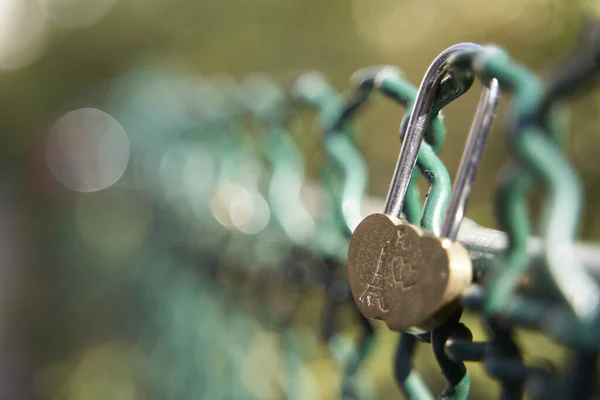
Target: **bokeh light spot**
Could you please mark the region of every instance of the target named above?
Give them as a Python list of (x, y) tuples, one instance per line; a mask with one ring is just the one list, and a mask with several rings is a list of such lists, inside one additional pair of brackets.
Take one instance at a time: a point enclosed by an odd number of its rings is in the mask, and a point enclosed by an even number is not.
[(33, 0), (0, 0), (0, 69), (6, 70), (17, 69), (28, 65), (38, 59), (45, 49), (48, 42), (47, 27), (46, 21)]
[(82, 192), (91, 192), (104, 189), (116, 183), (122, 176), (127, 166), (130, 155), (130, 142), (122, 126), (108, 114), (97, 109), (87, 108), (70, 112), (58, 120), (51, 130), (47, 145), (47, 160), (50, 171), (56, 180), (71, 190)]
[(211, 208), (213, 216), (220, 224), (229, 229), (234, 227), (230, 212), (231, 203), (237, 198), (242, 200), (237, 201), (248, 202), (252, 201), (250, 195), (246, 189), (242, 185), (228, 183), (219, 186), (215, 191), (211, 199)]
[(250, 195), (250, 201), (245, 201), (244, 197), (236, 197), (232, 202), (230, 208), (231, 218), (234, 225), (237, 229), (244, 233), (251, 234), (256, 234), (261, 232), (268, 224), (270, 217), (270, 210), (268, 204), (262, 195), (256, 192), (252, 192)]

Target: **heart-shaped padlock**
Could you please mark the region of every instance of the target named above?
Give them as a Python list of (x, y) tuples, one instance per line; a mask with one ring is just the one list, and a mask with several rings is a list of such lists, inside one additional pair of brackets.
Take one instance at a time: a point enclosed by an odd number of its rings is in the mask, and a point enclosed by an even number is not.
[(349, 280), (355, 301), (359, 309), (366, 317), (384, 320), (390, 329), (398, 332), (409, 331), (427, 331), (440, 325), (453, 310), (453, 302), (462, 291), (470, 285), (472, 278), (472, 268), (469, 254), (460, 243), (445, 239), (441, 239), (417, 227), (385, 214), (372, 214), (365, 218), (355, 230), (350, 242), (348, 264)]

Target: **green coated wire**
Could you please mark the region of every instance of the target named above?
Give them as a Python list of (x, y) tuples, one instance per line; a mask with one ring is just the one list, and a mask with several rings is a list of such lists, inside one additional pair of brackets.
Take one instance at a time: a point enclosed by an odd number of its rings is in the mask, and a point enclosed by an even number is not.
[[(402, 129), (406, 129), (407, 123), (413, 108), (418, 91), (417, 87), (405, 87), (405, 83), (397, 80), (396, 74), (391, 74), (387, 73), (377, 80), (383, 91), (393, 94), (397, 97), (399, 102), (405, 102), (408, 110), (403, 120)], [(438, 235), (440, 234), (443, 221), (450, 192), (450, 180), (446, 169), (446, 174), (442, 176), (444, 180), (439, 188), (446, 188), (447, 192), (439, 195), (445, 198), (445, 202), (436, 202), (436, 207), (432, 209), (438, 211), (427, 214), (425, 208), (421, 220), (421, 225)], [(454, 72), (455, 79), (459, 82), (465, 82), (457, 91), (453, 92), (433, 105), (432, 110), (433, 115), (437, 115), (441, 109), (467, 91), (470, 87), (473, 81), (472, 77), (468, 74), (463, 76), (459, 70)], [(427, 165), (432, 169), (441, 168), (445, 169), (444, 165), (435, 154), (426, 141), (421, 146), (417, 161), (419, 163), (419, 158), (423, 158), (421, 163)], [(452, 394), (442, 396), (444, 400), (467, 400), (470, 389), (470, 378), (468, 373), (465, 374), (459, 383), (455, 385)], [(441, 87), (454, 85), (452, 75), (444, 81), (442, 81)], [(432, 130), (436, 129), (435, 120), (432, 124)], [(430, 198), (434, 198), (437, 193), (430, 193)]]
[[(231, 390), (238, 390), (238, 396), (249, 397), (241, 387), (240, 379), (227, 379), (228, 384), (219, 384), (225, 382), (224, 377), (214, 378), (218, 376), (212, 368), (198, 371), (197, 360), (207, 356), (207, 349), (216, 349), (210, 338), (220, 329), (205, 329), (209, 326), (198, 322), (204, 317), (209, 319), (214, 318), (213, 308), (218, 302), (214, 294), (205, 298), (201, 296), (205, 292), (193, 284), (198, 280), (189, 278), (190, 266), (180, 266), (180, 260), (171, 260), (162, 256), (167, 249), (159, 250), (166, 240), (162, 239), (149, 248), (148, 266), (153, 265), (143, 276), (149, 290), (153, 295), (149, 301), (155, 308), (157, 326), (154, 326), (149, 338), (153, 360), (164, 370), (164, 377), (157, 384), (157, 391), (167, 398), (200, 397), (216, 398), (224, 396)], [(168, 74), (154, 71), (149, 82), (147, 74), (142, 74), (141, 78), (134, 75), (134, 87), (129, 86), (118, 95), (117, 110), (126, 115), (124, 119), (131, 128), (130, 133), (143, 132), (143, 139), (133, 144), (139, 166), (144, 171), (156, 170), (156, 161), (161, 159), (156, 153), (147, 151), (150, 145), (158, 146), (157, 150), (164, 153), (165, 145), (182, 139), (182, 134), (189, 123), (180, 113), (180, 109), (161, 108), (163, 96), (149, 96), (159, 103), (138, 101), (147, 98), (148, 87), (159, 89), (162, 85), (162, 95), (167, 98), (173, 94), (173, 77)], [(146, 182), (151, 190), (158, 174), (146, 174), (146, 178), (154, 178)], [(244, 352), (230, 345), (226, 350), (237, 351), (238, 356)], [(160, 120), (160, 124), (147, 124), (152, 120)], [(212, 378), (208, 386), (206, 379)], [(180, 204), (175, 204), (173, 208), (177, 208)], [(153, 137), (162, 139), (154, 141)], [(170, 265), (177, 265), (177, 269)], [(183, 105), (177, 102), (178, 107)]]
[(347, 237), (351, 236), (352, 232), (362, 219), (362, 215), (360, 206), (365, 194), (367, 183), (367, 166), (364, 160), (352, 142), (347, 136), (328, 134), (326, 136), (324, 146), (331, 161), (336, 166), (336, 170), (340, 172), (342, 176), (340, 187), (340, 193), (336, 192), (335, 199), (338, 221), (343, 222), (344, 233)]
[[(417, 162), (418, 169), (412, 173), (403, 211), (409, 221), (417, 221), (421, 212), (420, 199), (416, 182), (419, 177), (418, 170), (428, 179), (430, 187), (425, 206), (422, 211), (422, 225), (427, 229), (436, 226), (436, 221), (440, 221), (445, 213), (446, 202), (439, 200), (448, 195), (450, 188), (450, 180), (445, 167), (437, 155), (441, 148), (445, 139), (446, 131), (442, 123), (443, 117), (441, 113), (442, 108), (467, 91), (473, 81), (473, 77), (457, 73), (453, 79), (444, 80), (433, 108), (432, 126), (425, 134), (425, 142), (420, 150)], [(363, 68), (355, 72), (350, 79), (354, 89), (354, 96), (346, 106), (342, 115), (332, 119), (330, 123), (329, 134), (334, 135), (336, 130), (366, 101), (374, 90), (379, 89), (385, 96), (389, 97), (406, 108), (411, 109), (418, 89), (402, 79), (400, 70), (396, 67), (390, 66), (379, 66)], [(352, 215), (346, 217), (347, 225), (354, 229), (356, 219), (362, 219), (356, 206)], [(334, 156), (332, 160), (343, 166), (339, 169), (344, 171), (344, 160)], [(340, 204), (352, 204), (349, 200), (343, 199)], [(400, 136), (404, 135), (405, 123)], [(408, 122), (408, 118), (404, 117), (404, 122)]]
[(470, 390), (470, 378), (468, 372), (457, 385), (453, 386), (455, 390), (453, 394), (449, 395), (444, 395), (440, 396), (439, 400), (459, 400), (468, 399), (469, 394)]
[[(302, 154), (289, 132), (290, 108), (283, 91), (265, 75), (255, 75), (250, 77), (245, 81), (243, 90), (247, 107), (251, 113), (262, 125), (259, 129), (261, 133), (257, 142), (263, 156), (267, 162), (269, 171), (268, 182), (266, 190), (270, 209), (274, 218), (272, 219), (285, 234), (286, 242), (297, 247), (307, 247), (313, 239), (316, 224), (313, 218), (300, 198), (302, 186), (304, 182), (304, 162)], [(276, 236), (281, 237), (278, 231)]]
[[(435, 153), (432, 147), (423, 141), (420, 148), (417, 162), (421, 163), (430, 183), (430, 192), (424, 207), (420, 225), (439, 236), (441, 231), (451, 190), (451, 180), (444, 164)], [(407, 114), (411, 113), (419, 89), (391, 74), (386, 74), (379, 81), (381, 89), (391, 94), (408, 109)], [(421, 381), (412, 375), (417, 372), (411, 371), (411, 373), (403, 384), (405, 391), (410, 399), (429, 399), (433, 397), (429, 390), (425, 392)], [(443, 400), (467, 400), (470, 389), (470, 380), (468, 372), (455, 388), (453, 395), (440, 397)], [(432, 130), (445, 130), (443, 123), (439, 117), (432, 121)], [(403, 119), (408, 120), (407, 115)]]
[[(576, 330), (584, 330), (581, 341), (594, 342), (593, 331), (584, 329), (595, 320), (600, 297), (596, 283), (589, 279), (584, 269), (572, 255), (571, 247), (576, 233), (582, 205), (582, 187), (576, 172), (564, 157), (558, 146), (564, 130), (560, 109), (551, 108), (541, 121), (531, 119), (541, 107), (544, 86), (531, 72), (512, 61), (506, 54), (495, 48), (487, 48), (482, 51), (458, 55), (456, 62), (472, 64), (474, 69), (488, 78), (496, 77), (504, 89), (514, 93), (511, 111), (514, 134), (510, 139), (517, 158), (504, 172), (496, 193), (496, 208), (500, 222), (509, 235), (509, 250), (485, 289), (485, 313), (489, 318), (505, 312), (525, 320), (539, 320), (544, 311), (534, 302), (515, 295), (520, 280), (529, 267), (526, 242), (533, 232), (527, 206), (527, 194), (537, 178), (544, 184), (547, 196), (542, 221), (546, 269), (575, 312), (575, 319), (570, 314), (549, 322), (556, 335), (567, 340), (577, 335)], [(301, 246), (309, 242), (314, 226), (308, 220), (311, 216), (289, 202), (299, 200), (298, 191), (303, 179), (303, 161), (297, 147), (286, 129), (287, 117), (282, 96), (278, 94), (261, 104), (256, 103), (256, 116), (264, 121), (263, 149), (272, 170), (268, 194), (271, 211), (291, 241)], [(367, 187), (367, 167), (356, 146), (356, 128), (349, 122), (339, 134), (329, 134), (324, 137), (324, 146), (329, 160), (322, 178), (332, 213), (323, 221), (329, 238), (321, 245), (327, 254), (334, 254), (341, 260), (346, 260), (345, 241), (361, 218), (360, 204)], [(417, 165), (430, 183), (430, 190), (421, 214), (419, 195), (415, 184), (420, 175), (413, 172), (404, 212), (410, 224), (418, 224), (436, 234), (440, 233), (450, 190), (450, 180), (446, 168), (437, 155), (446, 136), (441, 116), (432, 120), (432, 129), (420, 149)], [(240, 137), (244, 132), (239, 114), (228, 112), (216, 115), (207, 124), (214, 149), (221, 152), (218, 182), (237, 180), (239, 175), (239, 158), (248, 153)], [(325, 84), (303, 99), (318, 108), (321, 126), (330, 127), (343, 110), (340, 94)], [(407, 108), (410, 115), (418, 89), (387, 71), (377, 75), (377, 89)], [(355, 386), (354, 377), (374, 344), (372, 338), (362, 352), (353, 350), (344, 357), (344, 386)], [(404, 391), (410, 399), (427, 399), (434, 398), (415, 370), (402, 383)], [(451, 396), (441, 396), (445, 400), (467, 399), (470, 386), (470, 379), (467, 373)], [(233, 312), (225, 325), (241, 331), (247, 325)], [(290, 361), (290, 374), (295, 376), (300, 364), (297, 353), (290, 351), (286, 356)], [(244, 345), (230, 349), (233, 357), (244, 358)], [(299, 382), (291, 382), (289, 387), (296, 388)], [(210, 338), (218, 336), (217, 331)]]
[[(333, 162), (337, 164), (338, 168), (345, 176), (343, 188), (344, 192), (339, 203), (344, 205), (353, 204), (352, 210), (342, 209), (340, 213), (345, 220), (345, 225), (350, 233), (362, 217), (357, 196), (351, 195), (357, 193), (347, 188), (354, 188), (351, 183), (356, 181), (350, 173), (352, 169), (350, 164), (355, 158), (346, 157), (353, 146), (343, 134), (343, 128), (347, 123), (351, 113), (345, 111), (352, 109), (353, 114), (362, 105), (372, 91), (367, 85), (372, 86), (375, 76), (380, 72), (381, 68), (368, 68), (368, 71), (360, 71), (362, 75), (366, 75), (356, 90), (359, 96), (358, 102), (351, 99), (350, 104), (342, 108), (337, 116), (333, 116), (326, 137), (326, 147)], [(429, 152), (422, 151), (419, 166), (429, 179), (430, 185), (435, 186), (446, 184), (450, 186), (448, 174), (444, 172), (445, 168), (430, 146), (426, 144)], [(402, 390), (408, 398), (416, 400), (424, 400), (433, 399), (433, 396), (416, 371), (411, 371), (405, 380), (399, 382)], [(442, 218), (436, 218), (436, 205), (441, 202), (442, 206), (447, 202), (449, 194), (446, 189), (444, 203), (444, 190), (431, 190), (423, 213), (429, 217), (429, 208), (433, 209), (433, 217), (425, 218), (424, 221), (429, 229), (441, 229)], [(410, 99), (416, 95), (416, 89), (407, 84), (401, 86), (402, 90), (393, 90), (391, 96), (402, 104), (410, 104)], [(410, 222), (419, 224), (419, 213), (404, 212)], [(435, 118), (437, 131), (433, 133), (443, 137), (444, 129), (439, 118)], [(431, 176), (440, 174), (444, 177), (439, 181)], [(416, 180), (419, 175), (415, 172), (411, 179)], [(438, 159), (438, 163), (430, 162), (431, 158)], [(348, 148), (343, 151), (344, 143)], [(416, 205), (419, 201), (417, 194)], [(408, 193), (415, 193), (414, 189)], [(331, 145), (327, 143), (336, 144), (336, 146)]]
[[(525, 68), (515, 63), (501, 49), (489, 47), (475, 57), (473, 64), (483, 74), (496, 78), (505, 89), (513, 93), (512, 109), (514, 132), (511, 139), (518, 164), (521, 168), (539, 179), (547, 190), (543, 218), (544, 254), (546, 267), (565, 300), (583, 322), (593, 322), (597, 316), (600, 294), (597, 285), (574, 256), (572, 246), (577, 230), (582, 204), (582, 190), (579, 178), (575, 170), (562, 154), (555, 140), (561, 136), (562, 124), (555, 108), (550, 108), (543, 118), (542, 125), (531, 118), (542, 106), (544, 90), (541, 81)], [(530, 186), (514, 178), (513, 173), (504, 190), (499, 192), (500, 202), (510, 198), (516, 204), (509, 204), (503, 214), (511, 231), (522, 233), (527, 229), (522, 220), (526, 189)], [(524, 235), (511, 236), (512, 241), (518, 239), (518, 243), (512, 243), (508, 256), (508, 260), (498, 272), (501, 277), (506, 270), (523, 271), (527, 268), (524, 252)], [(488, 294), (487, 309), (495, 312), (506, 302), (492, 283)], [(504, 285), (514, 291), (517, 282), (504, 277), (509, 283)], [(508, 197), (504, 191), (510, 191), (514, 189), (517, 193)], [(520, 276), (517, 272), (512, 272), (512, 277)]]
[[(335, 209), (339, 223), (344, 224), (347, 235), (351, 235), (352, 231), (362, 218), (359, 199), (364, 196), (367, 178), (365, 173), (366, 167), (363, 159), (355, 149), (353, 143), (342, 135), (335, 134), (331, 127), (336, 127), (342, 119), (341, 114), (344, 108), (341, 103), (334, 107), (329, 105), (320, 107), (325, 111), (321, 113), (321, 122), (329, 132), (325, 142), (325, 146), (336, 169), (343, 177), (338, 190), (331, 195), (337, 199), (335, 203), (341, 206)], [(451, 186), (450, 179), (445, 167), (437, 155), (433, 147), (425, 142), (420, 151), (417, 164), (430, 183), (430, 189), (422, 215), (422, 225), (427, 229), (435, 229), (439, 232)], [(382, 92), (407, 108), (411, 108), (417, 91), (416, 87), (395, 76), (386, 73), (381, 80), (381, 88)], [(407, 201), (407, 213), (412, 221), (420, 207), (416, 186), (417, 174), (413, 174), (409, 191), (411, 196)], [(442, 143), (445, 133), (441, 115), (434, 119), (431, 136), (438, 143)], [(327, 92), (314, 91), (313, 103), (326, 102)], [(344, 125), (344, 129), (355, 130), (351, 124)], [(434, 112), (439, 113), (439, 108)]]
[[(341, 193), (345, 192), (353, 201), (351, 206), (356, 210), (361, 204), (355, 200), (363, 198), (366, 191), (367, 180), (366, 167), (364, 160), (353, 144), (357, 135), (356, 125), (348, 124), (345, 128), (345, 134), (333, 140), (324, 137), (324, 145), (329, 156), (322, 173), (322, 184), (325, 189), (325, 195), (327, 203), (326, 210), (331, 210), (320, 224), (319, 229), (327, 234), (322, 236), (324, 240), (321, 246), (325, 253), (333, 255), (340, 260), (345, 261), (347, 257), (347, 250), (348, 240), (353, 228), (347, 225), (344, 215)], [(331, 126), (331, 122), (341, 111), (344, 104), (343, 99), (335, 89), (329, 85), (325, 77), (315, 72), (302, 74), (296, 81), (293, 94), (295, 98), (314, 107), (318, 112), (319, 125), (324, 128)], [(344, 181), (344, 177), (339, 176), (340, 171), (347, 176), (353, 176), (352, 182)], [(341, 168), (337, 168), (331, 161), (340, 159), (343, 164)], [(356, 223), (361, 221), (355, 217)], [(345, 189), (343, 184), (347, 184)]]
[[(268, 187), (268, 198), (274, 219), (285, 233), (288, 240), (295, 246), (301, 247), (306, 246), (311, 239), (315, 228), (315, 223), (310, 214), (300, 200), (300, 190), (304, 180), (304, 164), (301, 152), (293, 140), (288, 130), (289, 112), (284, 93), (267, 76), (255, 75), (245, 80), (243, 89), (247, 102), (247, 106), (253, 114), (264, 126), (260, 128), (261, 133), (259, 141), (263, 142), (260, 146), (269, 165), (270, 173)], [(284, 327), (282, 333), (282, 340), (286, 365), (286, 374), (288, 381), (288, 398), (292, 399), (299, 395), (300, 377), (303, 365), (296, 338), (297, 334), (292, 327)]]
[[(334, 217), (328, 224), (332, 224), (338, 232), (337, 238), (341, 241), (341, 246), (329, 249), (325, 248), (326, 254), (333, 254), (342, 262), (347, 262), (347, 246), (353, 229), (352, 225), (360, 222), (360, 205), (365, 194), (367, 182), (367, 167), (362, 157), (354, 145), (357, 135), (357, 129), (353, 124), (349, 124), (345, 127), (342, 135), (324, 135), (323, 139), (329, 162), (324, 169), (323, 178), (329, 201), (329, 207)], [(316, 108), (318, 112), (320, 124), (323, 128), (331, 126), (331, 121), (339, 115), (342, 110), (344, 103), (342, 97), (330, 86), (324, 77), (319, 74), (308, 73), (297, 79), (294, 92), (296, 98)], [(351, 345), (346, 354), (340, 356), (340, 362), (343, 366), (342, 396), (351, 398), (357, 392), (356, 377), (358, 371), (371, 351), (374, 341), (374, 335), (368, 335), (361, 346)], [(335, 354), (348, 347), (349, 342), (336, 334), (329, 342)], [(350, 223), (345, 219), (349, 214), (351, 218)], [(338, 161), (335, 166), (333, 161)], [(340, 171), (343, 176), (339, 177)]]
[[(422, 173), (428, 180), (430, 187), (420, 219), (420, 225), (439, 236), (451, 190), (451, 179), (445, 166), (436, 153), (433, 147), (424, 141), (419, 150), (417, 164)], [(407, 109), (407, 116), (411, 111), (419, 89), (396, 74), (386, 72), (377, 78), (377, 86), (385, 93)], [(437, 116), (432, 123), (431, 130), (434, 136), (445, 136), (445, 129), (441, 116)], [(404, 119), (409, 120), (405, 115)]]
[[(420, 225), (433, 232), (440, 233), (450, 192), (451, 184), (448, 172), (431, 145), (425, 142), (420, 150), (417, 162), (421, 171), (428, 179), (431, 188), (428, 195)], [(387, 96), (411, 110), (419, 89), (409, 83), (401, 79), (399, 73), (390, 73), (392, 69), (388, 67), (379, 70), (371, 68), (361, 73), (367, 77), (361, 81), (363, 88), (370, 93), (366, 84), (377, 81), (377, 88)], [(400, 383), (404, 393), (411, 399), (428, 399), (433, 397), (426, 386), (415, 371), (411, 371), (407, 378)], [(338, 164), (339, 170), (343, 173), (351, 170), (346, 152), (342, 151), (336, 152), (328, 148), (332, 160)], [(341, 114), (330, 122), (335, 128), (329, 130), (327, 136), (332, 138), (326, 140), (331, 142), (343, 136), (336, 133), (336, 129), (342, 129), (346, 118)], [(470, 382), (467, 374), (459, 384), (453, 395), (447, 398), (458, 399), (464, 399), (468, 394)], [(353, 207), (350, 215), (347, 210), (342, 210), (341, 214), (346, 216), (346, 225), (351, 231), (353, 226), (361, 217), (359, 207)], [(444, 137), (445, 130), (440, 117), (436, 117), (433, 121), (431, 132), (433, 137)], [(466, 89), (445, 96), (444, 100), (436, 104), (435, 114), (437, 115), (442, 107), (466, 91)], [(357, 204), (354, 197), (343, 195), (340, 204)], [(367, 93), (363, 93), (359, 102), (351, 104), (352, 112), (366, 99)], [(409, 215), (409, 222), (418, 223), (418, 216)], [(419, 176), (415, 172), (410, 179), (414, 180)], [(347, 175), (344, 183), (349, 181)], [(470, 81), (466, 86), (470, 86)], [(342, 147), (338, 145), (336, 149)]]
[[(514, 293), (524, 272), (528, 269), (527, 240), (531, 235), (532, 231), (525, 195), (531, 184), (531, 177), (519, 166), (514, 164), (507, 167), (497, 188), (496, 205), (499, 219), (502, 229), (506, 230), (509, 240), (509, 247), (502, 266), (498, 268), (495, 275), (489, 283), (485, 295), (484, 311), (490, 316), (495, 315), (507, 306), (510, 301), (510, 293)], [(526, 87), (531, 87), (532, 93), (540, 90), (540, 83), (533, 74), (522, 69), (517, 72), (522, 75), (522, 82)], [(477, 56), (483, 51), (476, 52), (463, 52), (454, 59), (455, 64), (466, 63), (474, 64)], [(510, 62), (509, 58), (501, 49), (497, 49), (497, 58), (503, 58), (506, 62)], [(505, 89), (505, 83), (495, 75), (488, 75), (486, 70), (486, 78), (494, 77), (499, 80), (500, 85)], [(528, 99), (519, 99), (521, 103)], [(515, 100), (514, 108), (518, 107)]]
[[(228, 183), (253, 184), (240, 177), (247, 167), (253, 165), (248, 151), (249, 143), (242, 121), (243, 110), (237, 97), (237, 88), (228, 80), (213, 79), (205, 81), (199, 94), (204, 102), (211, 102), (216, 110), (204, 118), (205, 131), (201, 134), (211, 143), (214, 150), (218, 151), (219, 161), (214, 188)], [(221, 315), (227, 315), (220, 329), (213, 329), (214, 341), (223, 343), (221, 349), (226, 363), (221, 370), (220, 382), (227, 381), (227, 374), (233, 374), (232, 384), (220, 384), (222, 396), (238, 398), (251, 397), (242, 380), (245, 366), (243, 361), (247, 356), (247, 350), (257, 330), (255, 325), (235, 303), (235, 300), (222, 295), (220, 303)], [(227, 235), (225, 241), (220, 241), (218, 248), (210, 250), (217, 252), (217, 261), (222, 269), (228, 262), (227, 257), (239, 258), (239, 254), (245, 254), (253, 243), (247, 235), (237, 233)], [(246, 177), (258, 177), (258, 171), (248, 168), (250, 173), (245, 173)], [(216, 232), (213, 215), (211, 229), (212, 235)], [(219, 226), (219, 231), (226, 231), (223, 227)]]
[(402, 384), (404, 394), (411, 400), (415, 399), (422, 400), (433, 400), (434, 396), (429, 389), (422, 379), (419, 373), (413, 370), (412, 370), (408, 376)]
[[(337, 165), (340, 172), (345, 175), (342, 197), (338, 204), (353, 205), (351, 210), (342, 208), (340, 214), (345, 220), (345, 226), (350, 233), (353, 229), (362, 217), (360, 210), (360, 190), (364, 191), (366, 177), (360, 174), (358, 179), (352, 174), (354, 165), (362, 165), (355, 162), (358, 157), (352, 152), (354, 147), (348, 137), (343, 135), (343, 129), (347, 122), (343, 114), (343, 107), (337, 117), (333, 113), (328, 115), (332, 120), (328, 123), (336, 128), (328, 130), (325, 144), (331, 158)], [(424, 143), (419, 153), (418, 164), (423, 174), (427, 177), (431, 187), (423, 212), (420, 225), (439, 234), (445, 214), (445, 210), (450, 194), (451, 183), (447, 170), (433, 149), (429, 144)], [(401, 79), (399, 75), (386, 73), (379, 81), (382, 92), (407, 108), (411, 108), (417, 94), (417, 88)], [(400, 383), (404, 393), (411, 399), (427, 399), (434, 398), (416, 371), (411, 371), (406, 380)], [(443, 137), (446, 132), (440, 118), (435, 118), (432, 131), (434, 136)], [(412, 223), (418, 223), (418, 217), (410, 216)], [(418, 178), (418, 174), (413, 174), (413, 179)], [(464, 390), (456, 391), (460, 395)], [(468, 393), (468, 376), (466, 383)], [(368, 72), (378, 72), (373, 69)], [(360, 182), (356, 185), (351, 184)]]

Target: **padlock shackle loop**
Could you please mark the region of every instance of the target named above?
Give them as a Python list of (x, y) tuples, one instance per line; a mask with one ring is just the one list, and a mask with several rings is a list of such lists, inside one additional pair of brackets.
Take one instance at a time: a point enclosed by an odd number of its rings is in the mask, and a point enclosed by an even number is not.
[[(484, 47), (471, 43), (463, 43), (448, 48), (435, 59), (427, 71), (419, 89), (407, 126), (391, 186), (386, 200), (385, 213), (393, 217), (397, 216), (397, 211), (402, 209), (406, 193), (425, 133), (429, 127), (436, 100), (442, 84), (453, 68), (455, 73), (460, 70), (454, 61), (457, 54), (474, 53)], [(499, 86), (497, 81), (484, 82), (479, 104), (470, 130), (466, 147), (462, 157), (458, 175), (451, 196), (451, 203), (446, 215), (440, 236), (455, 240), (462, 218), (470, 190), (499, 99)], [(464, 362), (450, 360), (444, 351), (445, 342), (460, 325), (459, 322), (462, 312), (459, 308), (448, 321), (432, 331), (432, 343), (436, 358), (448, 383), (447, 388), (442, 397), (446, 398), (461, 399), (468, 397), (469, 387), (469, 378)]]
[[(425, 133), (431, 121), (432, 112), (440, 85), (452, 65), (451, 61), (453, 56), (460, 53), (483, 49), (480, 45), (472, 43), (462, 43), (453, 46), (442, 52), (433, 62), (428, 69), (421, 83), (408, 124), (388, 194), (386, 200), (384, 213), (394, 217), (399, 216), (404, 204), (404, 199)], [(490, 90), (484, 86), (484, 91)]]
[[(357, 113), (371, 97), (373, 93), (379, 92), (401, 106), (407, 109), (411, 108), (417, 93), (417, 88), (402, 78), (400, 70), (392, 66), (367, 67), (354, 72), (350, 80), (351, 89), (343, 106), (332, 120), (330, 126), (326, 128), (325, 136), (331, 139), (343, 133), (345, 126)], [(413, 223), (418, 225), (420, 217), (426, 229), (439, 233), (450, 193), (451, 182), (448, 172), (433, 147), (425, 142), (417, 160), (417, 166), (429, 183), (429, 188), (424, 208), (421, 206), (420, 197), (416, 183), (419, 176), (415, 172), (404, 210), (405, 217)], [(445, 135), (445, 129), (441, 119), (436, 116), (432, 124), (431, 137), (438, 143), (442, 143)], [(453, 91), (445, 90), (445, 99), (451, 95), (456, 96), (458, 92), (469, 84), (452, 86)], [(343, 204), (350, 204), (349, 199), (344, 199)], [(344, 160), (337, 160), (341, 164)]]
[[(371, 97), (372, 93), (379, 92), (405, 108), (410, 109), (415, 98), (417, 88), (401, 78), (401, 71), (395, 66), (378, 66), (365, 68), (355, 71), (350, 79), (350, 92), (342, 110), (327, 131), (325, 135), (336, 135), (343, 130), (345, 123), (355, 117), (358, 112)], [(413, 400), (433, 400), (434, 397), (417, 372), (412, 369), (412, 361), (417, 338), (413, 334), (401, 333), (394, 364), (394, 374), (396, 381), (406, 398)], [(432, 147), (425, 158), (420, 156), (417, 165), (429, 182), (430, 187), (423, 213), (436, 214), (436, 207), (426, 207), (440, 202), (444, 210), (449, 196), (444, 187), (450, 187), (450, 179), (444, 165), (437, 157), (436, 150), (426, 142), (423, 146)], [(418, 190), (415, 184), (408, 191), (412, 196), (406, 201), (404, 212), (410, 223), (419, 224), (420, 205)], [(429, 136), (438, 146), (437, 151), (441, 150), (445, 134), (445, 128), (441, 119), (436, 116)], [(431, 222), (426, 228), (439, 231), (442, 219), (431, 216), (427, 221)], [(391, 90), (386, 86), (381, 86), (381, 78), (383, 74), (387, 79), (393, 78), (396, 90)], [(419, 213), (414, 214), (410, 208), (419, 208)], [(433, 159), (437, 159), (437, 163), (429, 162)], [(440, 190), (435, 188), (440, 186), (444, 186)], [(456, 95), (457, 89), (451, 94)]]
[(485, 148), (486, 141), (499, 99), (500, 95), (500, 89), (497, 79), (492, 79), (488, 82), (483, 82), (484, 88), (481, 93), (475, 117), (474, 117), (452, 189), (451, 195), (447, 209), (441, 233), (441, 237), (448, 238), (455, 242), (465, 210), (477, 169)]
[[(402, 73), (399, 68), (389, 65), (361, 68), (353, 73), (350, 79), (351, 94), (337, 120), (332, 122), (331, 131), (340, 130), (343, 126), (344, 122), (353, 117), (361, 106), (368, 100), (372, 92), (376, 90), (386, 97), (391, 99), (406, 108), (411, 108), (414, 102), (417, 91), (410, 82), (402, 80)], [(433, 107), (432, 126), (425, 133), (425, 140), (432, 147), (436, 154), (440, 152), (446, 138), (446, 131), (442, 123), (442, 118), (437, 116), (445, 106), (468, 91), (473, 81), (473, 74), (469, 76), (454, 76), (444, 80)], [(390, 90), (381, 82), (385, 79), (393, 79), (397, 86), (403, 86), (398, 90)]]
[[(470, 70), (466, 69), (466, 73), (462, 70), (447, 75), (442, 81), (436, 95), (432, 109), (432, 120), (430, 128), (425, 132), (425, 141), (420, 148), (416, 164), (419, 170), (425, 177), (429, 184), (429, 189), (420, 219), (422, 226), (439, 236), (445, 215), (451, 186), (450, 177), (444, 165), (437, 155), (443, 143), (446, 133), (442, 120), (441, 109), (457, 98), (466, 93), (473, 83), (474, 75)], [(407, 121), (416, 98), (418, 89), (410, 83), (401, 78), (401, 72), (397, 67), (385, 65), (360, 69), (354, 72), (350, 80), (351, 89), (343, 108), (331, 122), (325, 136), (333, 136), (343, 132), (344, 124), (356, 114), (375, 91), (392, 100), (408, 110), (403, 121)], [(407, 191), (407, 197), (402, 211), (411, 223), (419, 224), (416, 214), (421, 208), (419, 199), (418, 190), (415, 185), (418, 176), (416, 170), (411, 179), (410, 187)], [(400, 136), (404, 136), (403, 128)]]

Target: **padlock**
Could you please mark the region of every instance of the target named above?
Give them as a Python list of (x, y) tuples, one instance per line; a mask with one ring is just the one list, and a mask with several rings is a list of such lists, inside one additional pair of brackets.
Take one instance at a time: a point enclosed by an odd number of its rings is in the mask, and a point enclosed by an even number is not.
[(365, 218), (354, 231), (349, 248), (349, 279), (357, 305), (363, 314), (369, 318), (382, 319), (394, 331), (412, 331), (417, 332), (430, 330), (444, 322), (444, 318), (451, 309), (445, 308), (441, 316), (435, 313), (456, 298), (472, 281), (472, 268), (469, 255), (462, 245), (449, 239), (441, 239), (432, 234), (392, 216), (384, 214), (372, 214)]
[(478, 109), (472, 125), (467, 143), (440, 237), (399, 219), (408, 185), (424, 133), (430, 121), (431, 111), (440, 83), (448, 76), (452, 55), (461, 52), (479, 50), (481, 46), (469, 43), (449, 47), (430, 67), (422, 83), (411, 115), (386, 203), (385, 212), (367, 216), (354, 231), (350, 243), (348, 257), (348, 274), (353, 296), (359, 309), (366, 317), (383, 320), (392, 331), (417, 333), (427, 331), (437, 327), (447, 320), (458, 306), (456, 299), (471, 283), (473, 273), (469, 253), (455, 239), (479, 158), (470, 156), (473, 150), (480, 156), (497, 103), (499, 90), (496, 81), (484, 86)]

